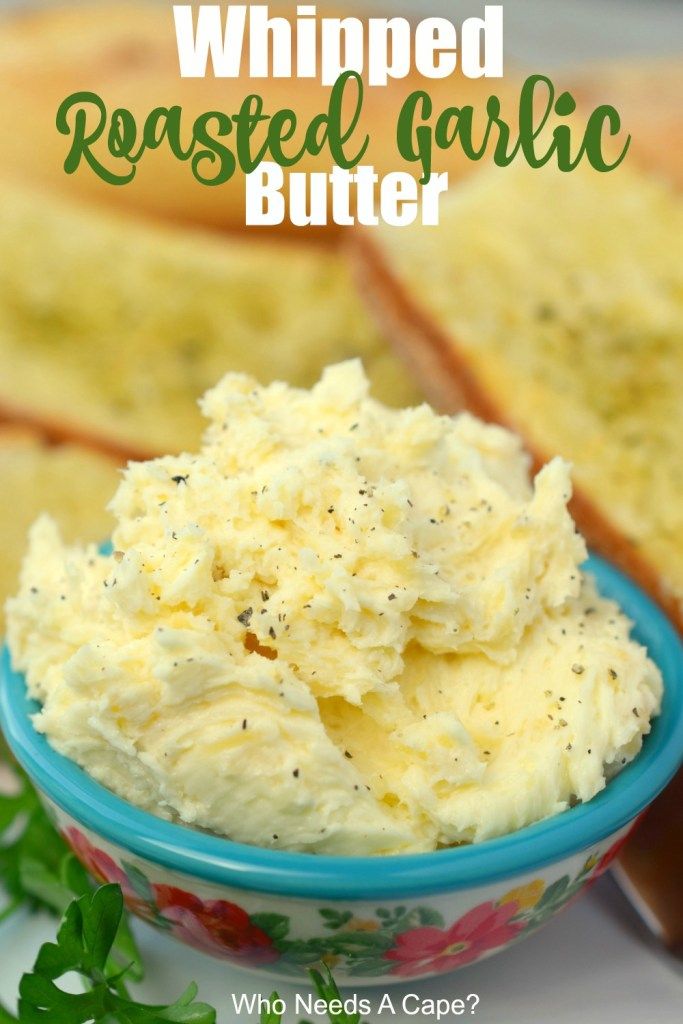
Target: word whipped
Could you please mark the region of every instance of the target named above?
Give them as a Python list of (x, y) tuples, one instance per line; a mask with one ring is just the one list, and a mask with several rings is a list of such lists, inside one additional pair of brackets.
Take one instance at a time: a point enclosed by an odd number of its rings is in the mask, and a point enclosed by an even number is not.
[[(361, 73), (365, 70), (365, 54), (367, 49), (367, 81), (370, 86), (386, 86), (389, 78), (404, 79), (410, 72), (413, 39), (415, 68), (423, 77), (437, 79), (448, 77), (456, 71), (458, 55), (457, 29), (452, 22), (442, 17), (426, 17), (413, 27), (406, 17), (371, 17), (365, 21), (357, 17), (325, 17), (317, 19), (315, 5), (298, 5), (294, 25), (283, 16), (270, 17), (268, 5), (229, 4), (223, 26), (221, 6), (217, 5), (200, 5), (194, 30), (192, 5), (174, 5), (174, 16), (181, 77), (205, 77), (209, 54), (215, 77), (237, 78), (242, 72), (243, 52), (248, 41), (249, 78), (315, 78), (319, 75), (323, 85), (333, 85), (342, 72), (352, 70)], [(462, 23), (460, 67), (466, 77), (503, 77), (503, 7), (485, 6), (483, 18), (469, 17)]]

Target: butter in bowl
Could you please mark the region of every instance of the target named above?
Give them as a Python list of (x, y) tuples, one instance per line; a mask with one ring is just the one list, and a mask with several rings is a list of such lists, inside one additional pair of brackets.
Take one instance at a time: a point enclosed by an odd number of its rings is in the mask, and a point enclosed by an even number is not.
[(54, 813), (58, 826), (95, 879), (119, 882), (131, 910), (189, 944), (236, 963), (288, 977), (324, 959), (341, 982), (386, 982), (449, 971), (494, 952), (538, 928), (602, 871), (641, 812), (674, 773), (681, 753), (681, 643), (645, 595), (607, 563), (591, 559), (566, 507), (571, 491), (569, 467), (555, 458), (530, 481), (528, 459), (514, 434), (466, 415), (441, 417), (426, 406), (396, 412), (372, 400), (359, 362), (330, 367), (310, 392), (231, 373), (202, 400), (208, 426), (201, 450), (129, 465), (111, 506), (116, 522), (110, 549), (67, 547), (46, 518), (34, 525), (19, 592), (8, 604), (8, 639), (0, 708), (9, 744)]

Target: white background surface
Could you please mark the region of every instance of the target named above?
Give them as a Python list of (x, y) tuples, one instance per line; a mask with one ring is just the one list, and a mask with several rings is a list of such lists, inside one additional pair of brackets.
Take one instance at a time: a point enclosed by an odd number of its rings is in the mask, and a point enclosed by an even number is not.
[[(424, 998), (480, 996), (476, 1012), (447, 1020), (471, 1020), (481, 1024), (678, 1024), (683, 1018), (683, 977), (670, 961), (644, 944), (619, 899), (614, 897), (609, 882), (602, 881), (591, 893), (536, 935), (502, 955), (439, 980), (392, 989), (398, 1004), (403, 993), (414, 991)], [(668, 0), (506, 0), (505, 7), (506, 57), (532, 65), (535, 70), (592, 58), (676, 53), (683, 50), (683, 2)], [(150, 980), (139, 990), (140, 996), (154, 1002), (175, 998), (192, 978), (199, 983), (201, 997), (218, 1007), (220, 1024), (256, 1024), (248, 1014), (238, 1018), (232, 1008), (230, 992), (269, 992), (269, 984), (180, 947), (143, 925), (138, 929)], [(33, 959), (39, 943), (54, 934), (54, 925), (45, 919), (24, 917), (0, 927), (0, 998), (13, 1005), (19, 977)], [(383, 10), (449, 14), (456, 18), (480, 10), (482, 5), (466, 0), (371, 0), (367, 5)], [(398, 1015), (371, 1017), (373, 1024), (390, 1021), (400, 1024), (431, 1021), (436, 1017)], [(291, 1001), (294, 989), (279, 986), (282, 997)], [(0, 7), (17, 6), (16, 0), (0, 0)], [(377, 1003), (377, 990), (362, 990)]]

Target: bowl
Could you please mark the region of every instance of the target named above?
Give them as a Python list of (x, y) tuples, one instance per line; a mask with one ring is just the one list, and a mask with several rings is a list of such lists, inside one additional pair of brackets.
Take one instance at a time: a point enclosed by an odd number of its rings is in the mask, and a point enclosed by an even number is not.
[(96, 881), (120, 883), (129, 910), (155, 927), (204, 952), (277, 979), (294, 977), (321, 961), (331, 966), (340, 985), (386, 984), (450, 971), (490, 955), (534, 932), (588, 887), (606, 869), (644, 810), (676, 771), (683, 753), (683, 649), (678, 636), (663, 614), (636, 586), (606, 562), (594, 556), (587, 563), (602, 593), (617, 600), (635, 624), (634, 635), (645, 645), (665, 676), (665, 692), (661, 715), (655, 720), (638, 756), (591, 801), (503, 837), (472, 845), (419, 854), (382, 857), (340, 857), (270, 850), (249, 846), (158, 818), (125, 802), (89, 777), (79, 766), (55, 752), (33, 727), (31, 717), (39, 706), (28, 698), (24, 678), (12, 670), (7, 649), (3, 652), (0, 673), (0, 722), (13, 753), (35, 785), (61, 834)]

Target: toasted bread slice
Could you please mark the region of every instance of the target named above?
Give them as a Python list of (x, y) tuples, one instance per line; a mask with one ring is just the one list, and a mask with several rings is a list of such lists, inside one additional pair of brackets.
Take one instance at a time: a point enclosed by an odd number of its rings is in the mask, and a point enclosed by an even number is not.
[(115, 462), (105, 456), (75, 445), (47, 447), (36, 433), (10, 426), (0, 426), (0, 475), (4, 492), (11, 498), (0, 503), (0, 547), (2, 554), (0, 565), (0, 637), (4, 636), (4, 604), (7, 597), (16, 590), (19, 568), (26, 547), (28, 527), (43, 512), (48, 512), (55, 518), (66, 538), (95, 542), (108, 538), (113, 522), (106, 509), (106, 504), (112, 496), (118, 481), (118, 470)]
[(641, 582), (683, 628), (683, 297), (683, 202), (661, 185), (623, 168), (603, 175), (580, 168), (569, 174), (517, 166), (472, 178), (444, 203), (439, 228), (368, 231), (357, 235), (357, 253), (364, 287), (388, 332), (402, 348), (429, 396), (445, 411), (467, 406), (482, 417), (504, 423), (521, 433), (539, 464), (558, 452), (573, 462), (576, 487), (573, 512), (590, 542)]
[(0, 411), (48, 429), (54, 437), (84, 439), (130, 457), (177, 451), (197, 444), (203, 426), (196, 400), (230, 370), (249, 372), (263, 380), (282, 379), (304, 387), (314, 383), (324, 365), (359, 354), (364, 359), (379, 398), (400, 405), (413, 400), (417, 393), (409, 376), (375, 328), (356, 293), (345, 260), (332, 249), (235, 235), (221, 238), (198, 231), (138, 223), (0, 183)]
[[(69, 177), (62, 168), (71, 140), (56, 132), (55, 115), (60, 103), (75, 91), (92, 91), (102, 98), (109, 112), (120, 106), (132, 111), (141, 129), (145, 116), (160, 105), (183, 107), (183, 139), (189, 139), (196, 116), (214, 110), (234, 114), (246, 96), (255, 92), (263, 97), (265, 113), (271, 115), (281, 108), (293, 109), (303, 127), (328, 108), (330, 90), (315, 79), (270, 78), (255, 80), (246, 77), (246, 59), (239, 79), (214, 78), (210, 68), (204, 79), (180, 78), (172, 8), (170, 4), (106, 1), (92, 5), (70, 3), (0, 17), (0, 123), (3, 127), (3, 173), (20, 181), (46, 184), (50, 190), (78, 198), (86, 196), (119, 209), (132, 209), (156, 217), (225, 229), (244, 228), (244, 176), (239, 169), (229, 181), (213, 189), (194, 180), (189, 162), (180, 162), (165, 145), (143, 155), (132, 183), (116, 188), (100, 180), (86, 165)], [(395, 140), (396, 124), (401, 105), (412, 91), (425, 88), (425, 79), (412, 73), (402, 80), (391, 80), (387, 86), (367, 88), (357, 133), (358, 148), (367, 132), (371, 140), (362, 162), (374, 165), (379, 175), (410, 166), (400, 159)], [(473, 103), (480, 109), (492, 92), (501, 98), (503, 115), (516, 117), (518, 86), (509, 73), (504, 80), (470, 79), (458, 75), (428, 82), (436, 111), (445, 106)], [(438, 171), (449, 171), (452, 181), (477, 169), (456, 146), (439, 157)], [(295, 167), (296, 171), (330, 171), (333, 161), (326, 147), (317, 157), (305, 154)], [(297, 3), (280, 1), (269, 5), (270, 14), (296, 18)], [(105, 134), (92, 148), (100, 161), (113, 168)], [(264, 141), (265, 123), (254, 133), (254, 151)], [(302, 231), (286, 223), (273, 229), (280, 236), (288, 229), (300, 235)], [(338, 230), (332, 223), (321, 232), (326, 236)], [(331, 13), (318, 5), (319, 18)], [(308, 239), (317, 229), (307, 228), (304, 233)], [(349, 96), (348, 120), (355, 97)]]

